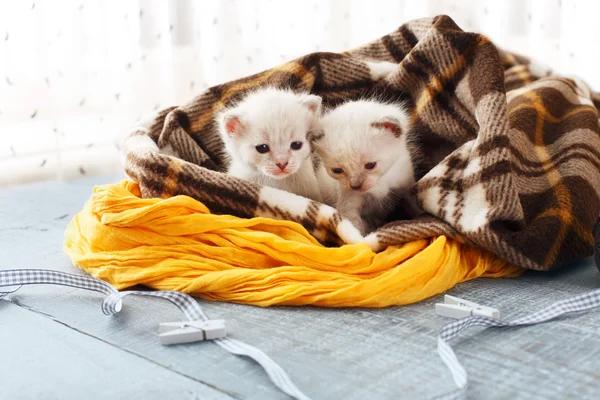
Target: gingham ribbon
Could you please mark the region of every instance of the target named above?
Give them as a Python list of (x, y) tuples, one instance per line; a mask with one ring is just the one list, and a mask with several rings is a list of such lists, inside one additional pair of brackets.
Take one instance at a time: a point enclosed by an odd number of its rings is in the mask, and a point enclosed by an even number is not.
[(447, 342), (455, 338), (463, 331), (473, 326), (510, 327), (531, 325), (546, 322), (569, 313), (585, 311), (600, 306), (600, 289), (584, 293), (571, 298), (559, 301), (541, 310), (534, 313), (509, 322), (505, 322), (487, 317), (475, 316), (467, 317), (448, 324), (442, 327), (438, 339), (438, 353), (452, 374), (455, 384), (459, 389), (437, 398), (445, 400), (465, 399), (468, 380), (466, 371), (460, 363), (452, 349)]
[[(19, 289), (22, 285), (37, 284), (50, 284), (73, 287), (95, 291), (107, 295), (102, 304), (102, 312), (107, 315), (114, 315), (122, 309), (122, 298), (129, 295), (157, 297), (168, 300), (179, 308), (189, 320), (201, 320), (205, 321), (209, 319), (197, 302), (190, 296), (181, 292), (171, 291), (128, 291), (120, 292), (111, 285), (105, 282), (91, 277), (66, 273), (57, 271), (36, 269), (21, 269), (19, 270), (6, 270), (0, 271), (0, 287), (17, 286), (6, 291), (0, 292), (0, 298)], [(227, 338), (212, 340), (226, 350), (235, 355), (250, 357), (260, 365), (274, 384), (285, 393), (298, 400), (311, 400), (300, 391), (281, 367), (261, 350), (235, 339)]]
[[(96, 291), (107, 295), (102, 304), (102, 311), (107, 315), (113, 315), (122, 309), (122, 298), (128, 295), (150, 296), (166, 299), (178, 307), (189, 320), (205, 320), (209, 319), (195, 300), (187, 294), (174, 291), (130, 291), (120, 292), (109, 283), (90, 277), (49, 270), (29, 269), (0, 271), (0, 287), (18, 286), (7, 291), (0, 292), (0, 298), (19, 289), (21, 285), (34, 284), (51, 284), (74, 287)], [(557, 302), (537, 312), (510, 322), (504, 322), (486, 317), (472, 316), (448, 324), (442, 327), (438, 339), (438, 351), (439, 355), (450, 371), (458, 389), (450, 393), (440, 396), (437, 400), (450, 400), (465, 399), (468, 380), (466, 371), (447, 342), (453, 339), (466, 329), (473, 326), (509, 327), (530, 325), (546, 322), (568, 313), (584, 311), (600, 306), (600, 289)], [(301, 400), (311, 400), (300, 391), (281, 367), (259, 349), (232, 338), (223, 338), (212, 341), (233, 354), (249, 357), (256, 361), (265, 371), (273, 383), (282, 391), (292, 397)]]

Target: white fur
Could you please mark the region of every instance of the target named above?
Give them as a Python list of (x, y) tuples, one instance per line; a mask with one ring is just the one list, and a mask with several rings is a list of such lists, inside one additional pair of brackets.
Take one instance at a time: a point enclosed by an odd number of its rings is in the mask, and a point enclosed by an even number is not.
[(327, 204), (334, 206), (338, 202), (339, 196), (339, 187), (337, 181), (330, 176), (327, 172), (325, 167), (322, 163), (316, 171), (316, 176), (321, 194), (322, 194), (322, 201)]
[[(317, 152), (322, 157), (327, 173), (339, 183), (339, 199), (337, 205), (338, 210), (364, 233), (365, 229), (359, 211), (365, 206), (364, 201), (367, 193), (371, 194), (378, 204), (368, 204), (369, 209), (374, 208), (377, 212), (378, 206), (382, 211), (390, 204), (387, 197), (391, 189), (407, 188), (414, 183), (414, 173), (410, 153), (407, 146), (407, 134), (410, 128), (410, 121), (408, 113), (401, 104), (386, 104), (375, 101), (363, 101), (345, 103), (327, 114), (320, 120), (320, 127), (323, 132), (323, 138), (316, 143)], [(400, 137), (395, 137), (393, 131), (372, 125), (384, 121), (395, 121), (402, 131)], [(350, 185), (358, 182), (364, 184), (360, 190), (353, 190)], [(377, 167), (371, 170), (366, 169), (364, 165), (376, 161)], [(344, 172), (340, 175), (333, 172), (333, 168), (342, 168)]]
[(360, 243), (363, 239), (362, 233), (359, 231), (354, 223), (350, 223), (351, 221), (344, 219), (338, 224), (337, 228), (337, 232), (340, 237), (345, 243), (349, 244), (353, 244)]
[(379, 240), (376, 233), (371, 233), (366, 236), (361, 242), (365, 243), (366, 244), (370, 247), (372, 251), (376, 252), (380, 250), (381, 250), (381, 246), (379, 242)]
[[(226, 110), (216, 118), (231, 161), (228, 173), (233, 176), (259, 184), (284, 190), (319, 201), (324, 200), (321, 190), (322, 183), (318, 181), (311, 158), (311, 148), (307, 138), (308, 132), (314, 128), (320, 116), (321, 100), (318, 96), (306, 94), (297, 94), (287, 90), (268, 88), (251, 93), (235, 106)], [(227, 129), (226, 122), (236, 117), (240, 122), (239, 129), (232, 133)], [(260, 154), (255, 147), (263, 144), (269, 145), (269, 152)], [(292, 142), (302, 142), (302, 148), (296, 151), (290, 147)], [(284, 171), (276, 165), (288, 163)]]

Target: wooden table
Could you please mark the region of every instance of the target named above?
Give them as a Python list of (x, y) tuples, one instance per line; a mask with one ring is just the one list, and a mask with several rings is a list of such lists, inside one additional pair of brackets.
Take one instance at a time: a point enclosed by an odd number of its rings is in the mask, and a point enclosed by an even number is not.
[[(0, 301), (0, 399), (283, 399), (288, 398), (273, 386), (262, 369), (251, 360), (234, 356), (210, 342), (167, 347), (160, 345), (156, 333), (158, 323), (183, 319), (182, 314), (169, 303), (156, 299), (127, 297), (121, 314), (109, 318), (100, 311), (102, 295), (72, 288), (42, 285), (26, 287)], [(211, 318), (226, 319), (229, 335), (260, 348), (281, 365), (303, 392), (313, 399), (369, 400), (374, 399), (425, 399), (451, 391), (454, 387), (451, 377), (435, 351), (438, 328), (449, 320), (436, 316), (433, 304), (443, 297), (439, 296), (419, 304), (383, 309), (325, 309), (309, 307), (278, 307), (266, 308), (199, 301)], [(471, 399), (600, 399), (600, 309), (586, 314), (568, 317), (552, 323), (525, 328), (481, 331), (477, 328), (451, 343), (469, 373), (470, 383), (469, 394)], [(111, 176), (68, 182), (47, 182), (0, 189), (0, 269), (41, 268), (80, 273), (62, 252), (63, 232), (68, 222), (90, 196), (93, 185), (118, 181), (119, 177)], [(520, 316), (557, 300), (600, 287), (600, 274), (589, 258), (561, 271), (549, 273), (528, 273), (518, 279), (482, 279), (458, 285), (449, 294), (499, 308), (504, 318)]]

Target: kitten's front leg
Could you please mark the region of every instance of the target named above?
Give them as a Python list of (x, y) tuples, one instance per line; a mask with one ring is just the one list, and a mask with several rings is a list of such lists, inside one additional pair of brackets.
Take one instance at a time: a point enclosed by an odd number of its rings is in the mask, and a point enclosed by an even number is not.
[(337, 209), (343, 217), (349, 220), (360, 232), (364, 237), (365, 231), (365, 224), (360, 214), (360, 212), (364, 199), (365, 198), (358, 193), (342, 191), (339, 196), (339, 199), (337, 205)]

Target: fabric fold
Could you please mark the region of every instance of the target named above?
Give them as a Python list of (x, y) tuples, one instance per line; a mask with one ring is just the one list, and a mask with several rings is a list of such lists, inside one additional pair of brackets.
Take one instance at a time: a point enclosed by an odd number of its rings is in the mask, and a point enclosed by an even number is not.
[[(540, 270), (556, 269), (593, 253), (592, 225), (600, 212), (600, 129), (598, 125), (599, 95), (591, 91), (581, 79), (560, 76), (526, 58), (500, 50), (484, 35), (462, 31), (449, 16), (442, 15), (408, 22), (395, 31), (366, 45), (340, 53), (312, 53), (263, 72), (209, 88), (187, 104), (161, 111), (153, 119), (133, 129), (122, 146), (126, 172), (130, 179), (138, 183), (144, 197), (168, 197), (186, 195), (199, 200), (215, 214), (228, 214), (243, 218), (265, 217), (301, 223), (314, 238), (329, 246), (366, 243), (374, 252), (416, 241), (444, 236), (486, 250), (519, 267)], [(413, 191), (416, 201), (428, 215), (411, 221), (391, 221), (365, 238), (333, 208), (290, 193), (256, 185), (226, 175), (227, 161), (223, 143), (214, 124), (215, 113), (238, 100), (249, 91), (265, 86), (284, 87), (321, 95), (325, 106), (332, 107), (346, 100), (376, 96), (385, 101), (404, 101), (412, 112), (416, 181)], [(371, 76), (369, 64), (378, 61), (398, 63), (395, 71), (381, 79)]]
[(142, 198), (138, 184), (123, 180), (120, 184), (97, 186), (84, 208), (70, 223), (65, 234), (65, 251), (74, 263), (95, 277), (110, 283), (120, 290), (139, 284), (159, 290), (176, 290), (206, 299), (264, 306), (279, 305), (311, 305), (327, 307), (380, 307), (413, 303), (443, 292), (460, 282), (480, 277), (517, 277), (523, 270), (489, 253), (441, 236), (436, 238), (419, 240), (375, 253), (365, 244), (346, 245), (339, 247), (324, 247), (299, 223), (258, 217), (246, 219), (228, 215), (211, 214), (203, 204), (187, 196), (177, 196), (166, 199)]

